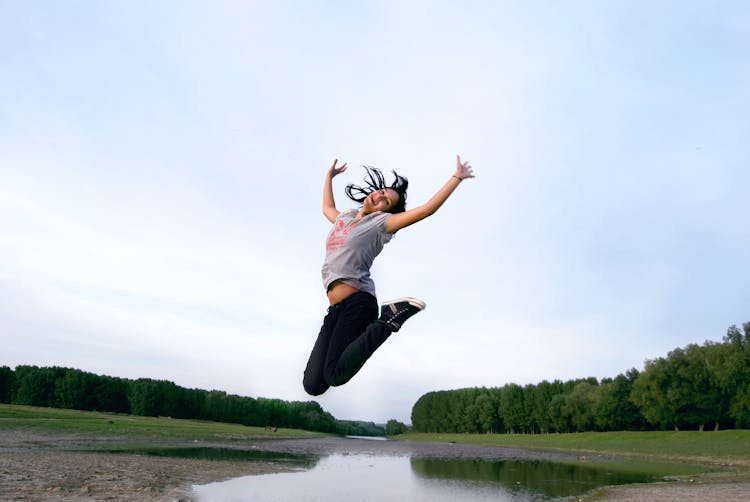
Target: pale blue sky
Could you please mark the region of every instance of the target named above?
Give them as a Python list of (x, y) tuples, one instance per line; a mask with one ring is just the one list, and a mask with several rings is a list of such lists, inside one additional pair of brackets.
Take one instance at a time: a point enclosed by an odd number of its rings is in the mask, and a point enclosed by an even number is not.
[(750, 8), (746, 2), (552, 2), (304, 1), (290, 2), (25, 2), (0, 0), (0, 337), (3, 364), (63, 365), (116, 376), (170, 379), (179, 385), (291, 400), (309, 400), (301, 386), (302, 371), (326, 308), (319, 272), (328, 225), (320, 210), (321, 181), (335, 156), (353, 166), (334, 183), (339, 209), (354, 206), (342, 193), (345, 183), (361, 181), (361, 163), (410, 177), (409, 205), (421, 204), (451, 176), (457, 152), (472, 163), (478, 178), (464, 182), (436, 216), (399, 233), (378, 258), (373, 273), (381, 300), (407, 295), (423, 297), (429, 307), (392, 338), (350, 383), (315, 399), (338, 418), (409, 421), (411, 405), (430, 390), (616, 375), (682, 345), (720, 339), (729, 325), (750, 321), (750, 50)]

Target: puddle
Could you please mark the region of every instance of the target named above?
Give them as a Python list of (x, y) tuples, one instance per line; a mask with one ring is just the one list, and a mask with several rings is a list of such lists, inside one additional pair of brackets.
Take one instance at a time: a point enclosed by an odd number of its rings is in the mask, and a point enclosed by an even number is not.
[(312, 469), (301, 472), (248, 476), (221, 482), (193, 486), (195, 496), (202, 501), (242, 501), (259, 500), (292, 501), (302, 500), (311, 501), (393, 500), (456, 501), (536, 501), (579, 495), (599, 486), (654, 481), (654, 476), (646, 474), (617, 474), (604, 468), (536, 461), (532, 462), (426, 459), (404, 457), (357, 455), (333, 455), (322, 458)]

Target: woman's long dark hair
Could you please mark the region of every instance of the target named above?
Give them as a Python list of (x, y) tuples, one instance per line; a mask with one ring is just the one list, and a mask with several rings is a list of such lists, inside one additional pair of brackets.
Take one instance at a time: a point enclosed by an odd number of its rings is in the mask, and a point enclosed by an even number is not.
[(369, 166), (362, 166), (366, 172), (364, 180), (367, 185), (363, 187), (352, 184), (346, 186), (345, 191), (348, 197), (352, 200), (359, 203), (363, 203), (367, 196), (375, 191), (389, 188), (395, 190), (399, 196), (398, 202), (391, 208), (390, 213), (399, 213), (405, 211), (408, 183), (408, 179), (392, 171), (395, 177), (394, 183), (388, 186), (382, 173), (379, 169)]

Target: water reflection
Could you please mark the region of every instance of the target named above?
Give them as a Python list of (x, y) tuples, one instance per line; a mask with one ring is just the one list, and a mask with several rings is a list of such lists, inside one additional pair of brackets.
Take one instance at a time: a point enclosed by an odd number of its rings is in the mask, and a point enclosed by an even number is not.
[(409, 467), (409, 457), (391, 457), (360, 455), (332, 455), (322, 459), (313, 470), (302, 472), (247, 476), (223, 482), (194, 486), (193, 491), (199, 501), (231, 501), (235, 502), (260, 500), (325, 502), (374, 501), (408, 501), (453, 502), (457, 500), (468, 501), (504, 501), (515, 500), (502, 490), (482, 489), (471, 491), (456, 483), (449, 486), (429, 481), (419, 483)]
[(359, 455), (333, 455), (322, 458), (312, 470), (301, 472), (248, 476), (222, 482), (192, 487), (199, 501), (233, 501), (266, 500), (289, 501), (411, 500), (436, 502), (443, 501), (531, 501), (575, 496), (599, 486), (626, 483), (650, 481), (649, 475), (628, 475), (616, 474), (603, 468), (557, 464), (549, 462), (489, 461), (455, 460)]
[(513, 494), (526, 494), (533, 498), (549, 498), (568, 497), (582, 494), (600, 486), (647, 482), (654, 481), (654, 476), (644, 473), (616, 472), (601, 466), (572, 465), (545, 461), (508, 461), (496, 462), (476, 460), (459, 461), (443, 459), (430, 459), (412, 458), (411, 467), (416, 474), (425, 479), (456, 480), (482, 485), (499, 484)]
[(130, 454), (165, 457), (199, 459), (204, 460), (220, 460), (258, 462), (258, 461), (287, 464), (297, 467), (309, 469), (315, 466), (320, 458), (315, 456), (294, 454), (282, 452), (264, 451), (254, 449), (249, 450), (226, 448), (196, 447), (170, 448), (159, 447), (161, 448), (131, 448), (121, 449), (91, 450), (99, 453)]

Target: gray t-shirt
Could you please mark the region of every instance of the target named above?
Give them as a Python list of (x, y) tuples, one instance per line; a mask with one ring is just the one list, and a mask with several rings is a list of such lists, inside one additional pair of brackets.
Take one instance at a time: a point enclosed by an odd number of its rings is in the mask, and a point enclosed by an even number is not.
[(361, 218), (356, 218), (358, 209), (349, 209), (340, 213), (334, 222), (331, 230), (326, 239), (326, 253), (321, 272), (324, 286), (326, 290), (332, 282), (339, 280), (358, 289), (369, 293), (375, 296), (375, 285), (370, 276), (370, 269), (374, 259), (380, 252), (385, 244), (389, 242), (394, 234), (387, 232), (386, 223), (391, 214), (383, 212), (377, 212), (369, 214)]

